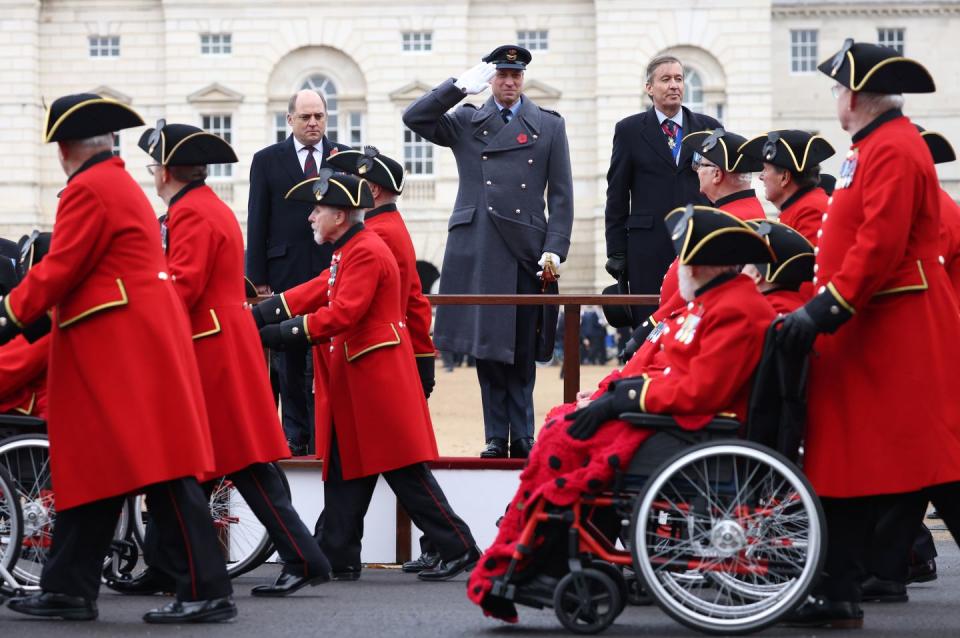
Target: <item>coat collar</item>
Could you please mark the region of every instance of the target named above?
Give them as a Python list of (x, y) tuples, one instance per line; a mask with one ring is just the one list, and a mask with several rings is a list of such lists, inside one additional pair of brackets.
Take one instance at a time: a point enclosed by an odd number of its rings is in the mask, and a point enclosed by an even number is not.
[(498, 152), (532, 145), (538, 137), (541, 129), (542, 119), (542, 114), (539, 107), (524, 94), (519, 111), (507, 125), (502, 121), (499, 111), (492, 96), (477, 111), (470, 120), (477, 127), (473, 136), (487, 143), (486, 152)]
[(205, 185), (205, 180), (202, 179), (192, 181), (187, 184), (171, 198), (168, 204), (168, 210), (172, 207), (189, 192)]
[(395, 202), (390, 202), (368, 210), (365, 214), (364, 219), (369, 220), (383, 213), (392, 212), (399, 212)]
[(799, 189), (792, 195), (783, 202), (780, 208), (781, 213), (787, 209), (809, 193), (814, 190), (818, 186), (807, 186), (807, 187)]
[(744, 199), (753, 198), (757, 195), (756, 194), (754, 189), (745, 189), (720, 198), (713, 203), (715, 208), (720, 208), (725, 204)]
[(84, 162), (81, 165), (75, 172), (71, 174), (67, 180), (68, 183), (80, 174), (95, 165), (111, 159), (114, 157), (111, 151), (102, 151), (91, 156)]
[(342, 236), (332, 244), (333, 250), (336, 251), (342, 248), (357, 234), (364, 229), (364, 225), (361, 221), (350, 227), (343, 236)]

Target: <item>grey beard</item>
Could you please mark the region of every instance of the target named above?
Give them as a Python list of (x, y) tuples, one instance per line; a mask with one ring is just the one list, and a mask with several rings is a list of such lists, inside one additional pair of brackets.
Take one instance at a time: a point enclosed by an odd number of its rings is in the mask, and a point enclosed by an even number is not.
[(684, 265), (678, 265), (678, 276), (679, 290), (682, 297), (685, 301), (692, 301), (695, 297), (696, 290), (700, 287), (699, 282), (692, 276), (691, 267)]

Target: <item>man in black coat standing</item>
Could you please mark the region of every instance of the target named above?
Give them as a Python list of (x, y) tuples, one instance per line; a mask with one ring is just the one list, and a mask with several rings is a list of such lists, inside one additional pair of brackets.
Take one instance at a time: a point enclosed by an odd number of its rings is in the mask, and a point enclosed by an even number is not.
[[(259, 294), (280, 293), (315, 277), (329, 266), (332, 251), (329, 245), (318, 245), (314, 240), (308, 219), (312, 206), (285, 199), (287, 192), (295, 185), (310, 177), (315, 177), (320, 169), (326, 166), (329, 154), (350, 148), (330, 141), (325, 136), (327, 123), (326, 102), (319, 92), (304, 89), (293, 95), (288, 104), (287, 120), (293, 132), (285, 141), (266, 147), (254, 155), (251, 166), (248, 208), (246, 265), (247, 276), (255, 285)], [(301, 348), (272, 353), (272, 363), (278, 373), (284, 430), (292, 453), (299, 456), (308, 453), (314, 430), (312, 387), (312, 365), (308, 349)]]
[[(608, 186), (605, 214), (607, 257), (606, 270), (615, 278), (627, 277), (631, 294), (658, 294), (663, 277), (675, 255), (664, 221), (665, 215), (676, 207), (692, 203), (709, 204), (700, 193), (697, 175), (691, 168), (692, 149), (680, 146), (683, 137), (693, 132), (714, 129), (720, 126), (718, 121), (706, 115), (694, 113), (682, 105), (684, 90), (684, 70), (681, 62), (673, 56), (657, 56), (647, 65), (645, 90), (653, 103), (649, 110), (624, 118), (616, 125), (610, 166), (607, 176)], [(639, 308), (632, 314), (637, 320), (647, 317), (654, 308)]]

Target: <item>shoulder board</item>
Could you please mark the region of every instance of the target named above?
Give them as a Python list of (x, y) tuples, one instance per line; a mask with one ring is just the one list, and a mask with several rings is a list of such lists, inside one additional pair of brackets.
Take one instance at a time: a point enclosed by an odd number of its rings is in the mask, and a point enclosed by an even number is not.
[(553, 115), (557, 117), (562, 117), (560, 113), (556, 111), (551, 110), (541, 107), (537, 107), (542, 111)]
[(478, 107), (474, 104), (469, 102), (464, 102), (466, 103), (460, 104), (461, 108), (470, 108), (476, 110), (477, 110)]

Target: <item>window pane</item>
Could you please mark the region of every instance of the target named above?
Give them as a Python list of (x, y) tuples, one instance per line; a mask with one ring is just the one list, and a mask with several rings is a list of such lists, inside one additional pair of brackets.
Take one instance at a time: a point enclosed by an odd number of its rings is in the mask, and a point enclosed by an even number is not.
[(790, 68), (792, 73), (810, 73), (815, 72), (818, 59), (818, 34), (817, 30), (791, 30), (790, 59)]

